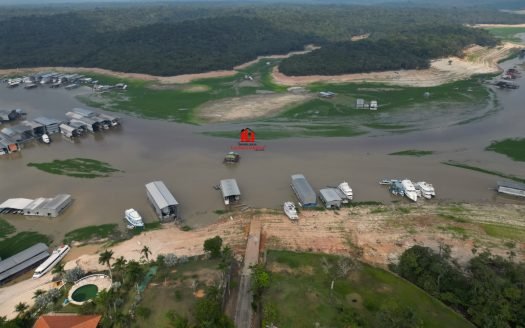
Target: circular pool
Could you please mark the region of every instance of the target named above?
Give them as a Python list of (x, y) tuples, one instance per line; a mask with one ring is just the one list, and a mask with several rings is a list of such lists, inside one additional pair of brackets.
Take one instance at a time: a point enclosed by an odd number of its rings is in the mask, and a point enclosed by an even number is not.
[(89, 284), (82, 286), (77, 289), (73, 292), (71, 297), (73, 301), (78, 302), (84, 302), (89, 300), (95, 298), (98, 292), (98, 288), (96, 285), (92, 284)]
[(94, 275), (87, 276), (77, 281), (72, 287), (69, 292), (68, 297), (68, 301), (72, 304), (77, 305), (81, 305), (88, 301), (93, 300), (100, 291), (105, 290), (110, 288), (112, 283), (111, 278), (104, 274), (92, 274)]

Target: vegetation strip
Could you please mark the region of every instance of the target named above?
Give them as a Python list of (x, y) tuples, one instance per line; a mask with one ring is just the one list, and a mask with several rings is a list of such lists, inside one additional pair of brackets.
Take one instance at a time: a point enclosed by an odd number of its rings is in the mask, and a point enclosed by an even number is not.
[(420, 157), (424, 156), (431, 155), (435, 152), (434, 151), (418, 150), (404, 150), (406, 151), (401, 151), (388, 154), (390, 155), (409, 156), (413, 156)]
[(41, 242), (48, 245), (52, 242), (51, 238), (45, 235), (36, 232), (30, 231), (23, 231), (25, 232), (20, 232), (14, 235), (0, 240), (0, 258), (4, 259), (8, 257), (12, 256), (36, 244)]
[(494, 141), (490, 146), (486, 147), (486, 150), (496, 152), (507, 156), (515, 161), (525, 162), (525, 138), (518, 138), (514, 139), (506, 139), (499, 141)]
[(442, 164), (467, 169), (484, 173), (496, 176), (522, 183), (525, 183), (525, 178), (523, 178), (512, 175), (505, 174), (500, 172), (496, 171), (489, 170), (473, 166), (461, 163), (453, 162), (454, 161), (449, 161), (447, 162), (442, 162)]
[(58, 160), (54, 160), (53, 162), (41, 163), (28, 163), (27, 165), (52, 174), (63, 175), (80, 178), (87, 178), (108, 177), (111, 173), (120, 171), (111, 167), (110, 164), (96, 160), (83, 158), (74, 158), (76, 159)]
[(5, 237), (15, 232), (16, 230), (14, 226), (9, 223), (9, 222), (2, 218), (0, 218), (0, 239)]
[(81, 242), (89, 241), (95, 239), (104, 239), (118, 234), (118, 228), (117, 224), (105, 224), (99, 225), (89, 226), (77, 229), (69, 232), (65, 234), (64, 239), (64, 243), (68, 244), (74, 241)]

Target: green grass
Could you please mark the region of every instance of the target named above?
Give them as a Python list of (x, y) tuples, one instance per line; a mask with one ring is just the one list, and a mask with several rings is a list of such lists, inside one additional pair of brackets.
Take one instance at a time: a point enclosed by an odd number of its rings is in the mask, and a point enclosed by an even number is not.
[(420, 150), (404, 150), (406, 151), (401, 151), (388, 154), (390, 155), (407, 156), (411, 156), (420, 157), (434, 154), (434, 151)]
[(343, 318), (359, 318), (362, 327), (379, 327), (377, 315), (380, 310), (387, 305), (395, 303), (412, 310), (417, 318), (421, 321), (421, 327), (473, 327), (469, 322), (423, 291), (410, 283), (386, 271), (363, 264), (356, 270), (345, 277), (336, 279), (331, 297), (330, 288), (332, 279), (323, 265), (323, 257), (331, 265), (337, 264), (338, 257), (334, 256), (317, 254), (296, 253), (283, 251), (269, 251), (268, 255), (267, 268), (282, 268), (271, 271), (271, 286), (265, 293), (263, 302), (272, 304), (277, 310), (277, 320), (273, 323), (279, 327), (311, 327), (313, 322), (318, 322), (321, 327), (352, 327), (353, 325), (343, 322)]
[(73, 241), (82, 242), (91, 240), (96, 238), (97, 239), (109, 238), (118, 234), (118, 228), (117, 224), (104, 224), (102, 225), (96, 225), (80, 228), (69, 232), (65, 234), (64, 239), (64, 243), (70, 243)]
[(525, 228), (513, 227), (501, 225), (493, 224), (482, 224), (482, 227), (486, 234), (492, 237), (503, 239), (508, 239), (521, 242), (525, 242)]
[(461, 227), (453, 226), (440, 226), (437, 228), (445, 232), (448, 232), (462, 239), (466, 239), (468, 236), (466, 229)]
[(493, 151), (507, 156), (515, 161), (525, 162), (525, 138), (517, 138), (515, 139), (506, 139), (499, 141), (495, 141), (489, 146), (485, 149), (489, 151)]
[(488, 28), (484, 28), (487, 30), (492, 34), (498, 38), (499, 38), (505, 41), (517, 42), (521, 42), (521, 39), (518, 37), (516, 37), (516, 34), (521, 33), (525, 33), (525, 27), (492, 27)]
[(113, 168), (107, 163), (91, 159), (81, 158), (73, 158), (75, 159), (59, 160), (55, 160), (51, 162), (35, 163), (28, 163), (28, 167), (34, 167), (42, 171), (53, 174), (81, 178), (87, 178), (108, 177), (111, 173), (120, 171)]
[(0, 218), (0, 239), (5, 237), (15, 232), (16, 230), (16, 228), (3, 218)]
[(518, 177), (513, 175), (506, 174), (501, 172), (489, 170), (478, 167), (473, 166), (461, 163), (453, 162), (454, 161), (450, 161), (446, 162), (442, 162), (442, 164), (461, 168), (476, 171), (487, 174), (501, 177), (506, 179), (513, 180), (518, 182), (525, 183), (525, 178)]
[(465, 223), (469, 221), (459, 216), (454, 215), (450, 214), (443, 213), (439, 213), (438, 216), (445, 219), (460, 223)]
[(51, 238), (45, 235), (35, 232), (26, 232), (20, 232), (10, 237), (5, 238), (0, 241), (0, 258), (4, 259), (24, 250), (32, 246), (37, 243), (41, 242), (48, 245), (52, 242)]

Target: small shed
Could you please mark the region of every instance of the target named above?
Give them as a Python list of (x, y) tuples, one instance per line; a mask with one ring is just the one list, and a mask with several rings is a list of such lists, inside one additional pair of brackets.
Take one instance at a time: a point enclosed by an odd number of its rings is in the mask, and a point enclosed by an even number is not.
[(224, 179), (220, 181), (220, 187), (225, 205), (229, 205), (230, 203), (239, 201), (240, 200), (240, 196), (241, 194), (239, 188), (235, 179)]
[(171, 193), (162, 181), (155, 181), (149, 183), (145, 185), (146, 189), (146, 193), (148, 198), (161, 222), (171, 221), (177, 218), (179, 214), (179, 204)]
[(78, 129), (72, 126), (66, 124), (62, 124), (58, 127), (60, 127), (61, 134), (65, 136), (70, 138), (79, 136), (81, 134)]
[(356, 109), (364, 109), (365, 107), (365, 100), (361, 98), (357, 98), (359, 99), (356, 99)]
[(496, 184), (498, 185), (497, 190), (498, 192), (515, 196), (524, 197), (525, 197), (525, 184), (509, 181), (501, 181)]
[(315, 192), (306, 179), (303, 174), (296, 174), (291, 176), (292, 181), (291, 186), (297, 197), (299, 201), (299, 204), (303, 207), (313, 207), (317, 206), (317, 197)]
[(340, 208), (342, 203), (342, 199), (341, 198), (334, 188), (326, 188), (320, 190), (320, 198), (321, 200), (324, 204), (326, 208), (330, 209), (331, 208)]

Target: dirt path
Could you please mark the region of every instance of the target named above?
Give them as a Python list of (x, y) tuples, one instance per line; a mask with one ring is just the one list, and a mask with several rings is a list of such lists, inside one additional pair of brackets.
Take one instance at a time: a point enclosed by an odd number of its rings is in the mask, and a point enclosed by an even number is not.
[[(277, 83), (289, 86), (305, 85), (317, 82), (337, 83), (356, 82), (374, 82), (394, 85), (427, 87), (439, 85), (450, 82), (469, 78), (474, 75), (479, 74), (486, 74), (500, 72), (498, 61), (508, 56), (512, 49), (521, 48), (525, 48), (522, 44), (504, 43), (503, 45), (490, 49), (477, 46), (473, 46), (465, 50), (465, 54), (464, 58), (452, 57), (439, 59), (432, 61), (430, 69), (390, 71), (370, 73), (348, 74), (333, 76), (311, 75), (313, 76), (287, 76), (278, 71), (276, 66), (273, 71), (273, 78)], [(449, 66), (449, 60), (453, 61)]]

